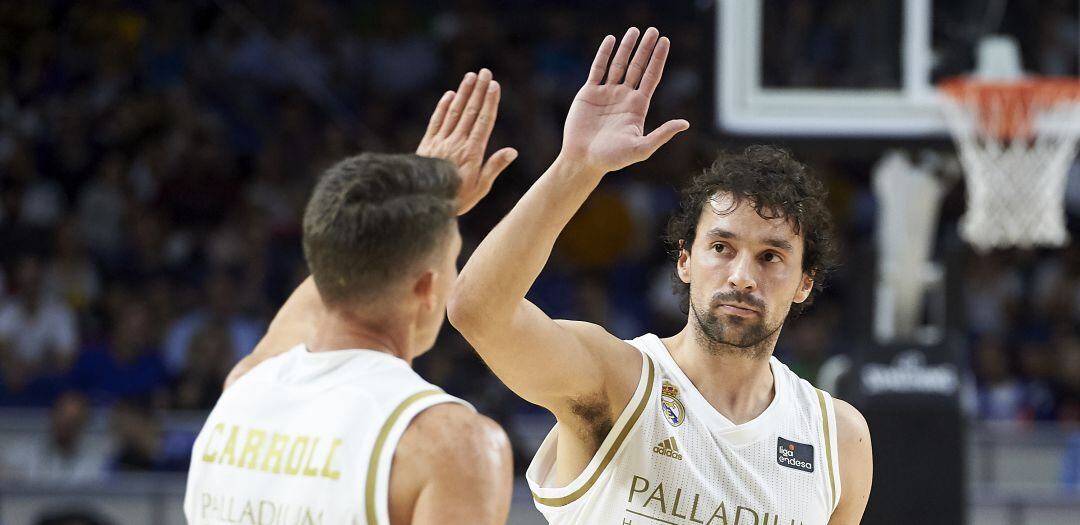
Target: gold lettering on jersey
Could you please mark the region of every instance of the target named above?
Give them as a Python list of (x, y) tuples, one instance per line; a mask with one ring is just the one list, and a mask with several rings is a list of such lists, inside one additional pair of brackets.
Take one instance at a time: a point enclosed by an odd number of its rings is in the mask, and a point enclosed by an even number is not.
[[(663, 482), (656, 483), (643, 476), (634, 475), (629, 486), (627, 503), (633, 505), (634, 509), (628, 508), (626, 512), (639, 516), (649, 517), (657, 521), (678, 525), (693, 523), (707, 525), (803, 525), (803, 520), (796, 518), (782, 519), (779, 512), (765, 510), (746, 505), (734, 504), (734, 514), (729, 514), (727, 509), (731, 507), (732, 502), (719, 501), (714, 503), (709, 503), (709, 495), (690, 491), (680, 487), (672, 487), (671, 483), (665, 488)], [(686, 503), (692, 493), (689, 515), (685, 514)], [(707, 520), (702, 521), (709, 508), (713, 509)], [(671, 494), (674, 488), (673, 500), (667, 500), (666, 494)]]
[(653, 492), (642, 506), (648, 506), (649, 502), (655, 500), (660, 502), (661, 512), (666, 513), (666, 503), (664, 497), (663, 484), (661, 481), (656, 487)]
[(283, 459), (285, 448), (289, 441), (288, 436), (281, 433), (275, 432), (271, 438), (267, 453), (260, 468), (261, 472), (270, 472), (277, 474), (281, 472), (281, 464)]
[(260, 450), (265, 440), (265, 431), (257, 429), (250, 429), (247, 434), (247, 438), (239, 462), (239, 466), (252, 470), (256, 468), (256, 461), (259, 455)]
[(204, 492), (199, 495), (200, 506), (199, 511), (203, 522), (211, 521), (221, 523), (261, 525), (323, 525), (323, 510), (306, 506), (265, 499), (253, 500), (244, 499), (224, 494), (213, 494)]
[(219, 460), (219, 464), (226, 462), (226, 455), (228, 458), (228, 465), (235, 465), (235, 453), (236, 443), (239, 427), (233, 425), (232, 427), (224, 449)]
[(700, 494), (695, 493), (690, 515), (689, 520), (694, 523), (704, 523), (696, 517), (699, 502)]
[[(648, 489), (650, 484), (648, 480), (639, 476), (634, 475), (631, 485), (630, 493), (628, 499), (628, 503), (632, 503), (635, 492), (643, 492)], [(643, 482), (643, 486), (641, 489), (637, 489), (637, 485), (639, 481)]]
[[(217, 423), (209, 432), (201, 458), (204, 463), (227, 465), (260, 472), (293, 476), (319, 477), (338, 481), (343, 476), (336, 459), (338, 450), (343, 444), (343, 439), (337, 437), (324, 439), (318, 436), (299, 435), (295, 436), (275, 431), (267, 440), (268, 434), (266, 430), (229, 425), (228, 437), (220, 451), (216, 445), (221, 441), (215, 437), (225, 435), (225, 423)], [(237, 453), (238, 443), (243, 443), (238, 460)]]
[[(285, 473), (288, 475), (298, 475), (300, 471), (304, 457), (307, 451), (309, 440), (308, 436), (301, 436), (292, 443), (286, 463)], [(296, 461), (294, 462), (294, 457)]]
[(748, 515), (753, 515), (753, 525), (758, 525), (759, 521), (759, 517), (757, 513), (753, 510), (749, 508), (741, 506), (737, 506), (736, 509), (735, 520), (734, 525), (740, 525), (744, 522), (742, 519), (744, 515), (743, 511), (746, 511), (747, 517), (747, 523), (749, 523), (749, 519)]
[(208, 436), (206, 446), (201, 460), (208, 463), (212, 463), (216, 460), (217, 452), (211, 452), (211, 448), (215, 434), (224, 434), (224, 423), (218, 422), (212, 429)]
[(682, 488), (677, 488), (671, 513), (673, 516), (685, 519), (687, 515), (680, 515), (678, 512), (679, 505), (682, 494)]
[(717, 508), (714, 510), (712, 515), (706, 523), (707, 525), (712, 524), (715, 518), (719, 518), (723, 521), (717, 523), (721, 523), (724, 525), (728, 525), (728, 521), (725, 506), (721, 501)]
[(308, 454), (306, 458), (304, 470), (303, 471), (303, 475), (309, 477), (315, 477), (318, 473), (317, 468), (312, 467), (312, 459), (314, 458), (314, 454), (318, 446), (320, 438), (316, 436), (313, 441)]
[(331, 469), (331, 462), (333, 459), (338, 447), (342, 444), (342, 439), (338, 438), (335, 438), (332, 443), (329, 453), (327, 454), (325, 463), (320, 474), (322, 477), (335, 480), (340, 479), (340, 471), (334, 470)]

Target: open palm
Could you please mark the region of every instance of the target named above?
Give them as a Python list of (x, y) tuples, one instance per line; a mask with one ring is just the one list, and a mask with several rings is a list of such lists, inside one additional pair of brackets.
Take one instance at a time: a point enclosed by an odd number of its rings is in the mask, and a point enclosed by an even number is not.
[(587, 82), (577, 94), (568, 114), (564, 129), (562, 156), (584, 166), (606, 172), (613, 171), (646, 159), (676, 134), (688, 128), (690, 124), (684, 120), (668, 121), (648, 135), (644, 135), (644, 126), (651, 99), (660, 80), (669, 49), (668, 38), (660, 38), (656, 28), (648, 28), (631, 62), (630, 56), (639, 35), (637, 28), (629, 28), (609, 66), (609, 61), (616, 39), (610, 35), (604, 39), (593, 62)]

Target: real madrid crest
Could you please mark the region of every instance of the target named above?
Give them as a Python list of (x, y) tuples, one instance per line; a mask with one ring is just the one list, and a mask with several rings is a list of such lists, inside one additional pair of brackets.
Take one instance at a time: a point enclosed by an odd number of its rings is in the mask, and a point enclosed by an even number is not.
[(685, 410), (684, 406), (678, 397), (679, 393), (678, 388), (668, 381), (664, 381), (662, 386), (661, 397), (661, 410), (666, 419), (671, 426), (678, 427), (683, 423), (685, 416)]

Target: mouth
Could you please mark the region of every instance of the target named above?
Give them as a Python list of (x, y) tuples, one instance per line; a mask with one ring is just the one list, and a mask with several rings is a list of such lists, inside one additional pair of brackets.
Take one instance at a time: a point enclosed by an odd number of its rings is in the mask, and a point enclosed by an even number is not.
[(739, 303), (722, 303), (717, 307), (720, 312), (733, 315), (746, 316), (757, 314), (760, 312), (747, 305)]

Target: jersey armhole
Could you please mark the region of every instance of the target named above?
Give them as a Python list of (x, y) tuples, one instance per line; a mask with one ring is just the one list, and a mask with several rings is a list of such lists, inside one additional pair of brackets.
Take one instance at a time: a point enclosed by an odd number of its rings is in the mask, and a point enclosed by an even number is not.
[(823, 442), (825, 446), (825, 457), (827, 465), (827, 476), (830, 488), (831, 500), (830, 514), (836, 509), (839, 503), (842, 490), (839, 463), (839, 457), (837, 439), (837, 427), (833, 397), (821, 389), (815, 389), (818, 397), (822, 424)]
[(445, 393), (439, 389), (431, 389), (418, 392), (404, 399), (389, 415), (376, 436), (370, 457), (364, 483), (364, 507), (366, 525), (389, 525), (389, 482), (394, 453), (403, 434), (413, 419), (424, 410), (436, 405), (446, 403), (458, 403), (473, 408), (469, 403)]
[(563, 507), (576, 501), (592, 487), (603, 473), (619, 451), (629, 434), (636, 426), (651, 397), (656, 371), (653, 359), (648, 353), (638, 349), (642, 356), (642, 371), (637, 388), (599, 448), (583, 471), (574, 480), (564, 487), (542, 487), (541, 483), (546, 475), (538, 476), (534, 469), (542, 455), (549, 455), (553, 463), (555, 451), (551, 449), (557, 444), (551, 438), (556, 435), (557, 425), (540, 446), (536, 458), (526, 474), (535, 504), (553, 508)]

